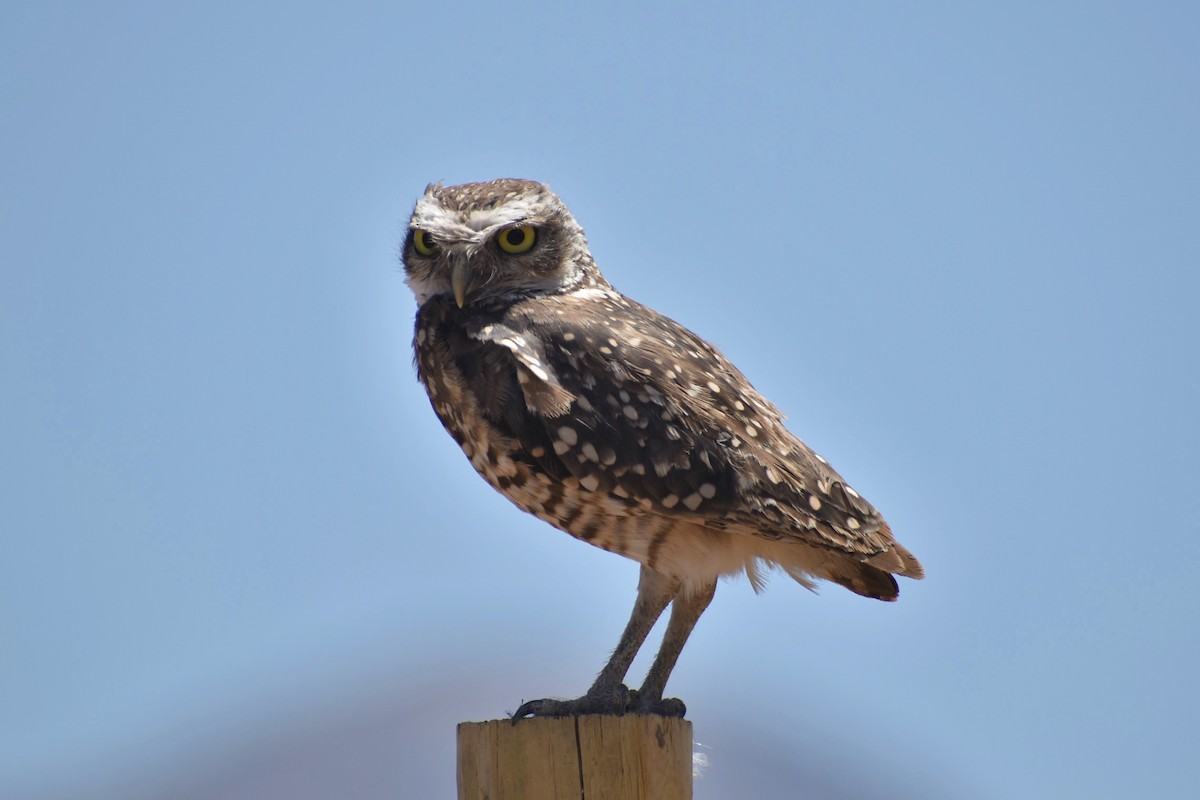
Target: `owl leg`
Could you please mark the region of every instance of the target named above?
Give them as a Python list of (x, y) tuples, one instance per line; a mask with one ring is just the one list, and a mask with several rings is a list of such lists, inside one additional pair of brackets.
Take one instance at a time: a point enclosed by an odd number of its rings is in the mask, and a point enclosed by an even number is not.
[(642, 566), (640, 575), (637, 597), (632, 614), (613, 654), (587, 693), (582, 697), (572, 700), (547, 699), (528, 701), (521, 705), (513, 715), (514, 722), (527, 716), (575, 716), (585, 714), (622, 714), (629, 710), (634, 697), (622, 682), (631, 664), (650, 631), (666, 607), (679, 594), (680, 582)]
[(716, 584), (715, 580), (700, 589), (689, 593), (680, 592), (674, 599), (671, 616), (661, 646), (640, 690), (636, 694), (634, 710), (640, 713), (650, 713), (682, 717), (686, 709), (682, 701), (675, 698), (662, 699), (665, 685), (690, 634), (698, 620), (713, 599)]

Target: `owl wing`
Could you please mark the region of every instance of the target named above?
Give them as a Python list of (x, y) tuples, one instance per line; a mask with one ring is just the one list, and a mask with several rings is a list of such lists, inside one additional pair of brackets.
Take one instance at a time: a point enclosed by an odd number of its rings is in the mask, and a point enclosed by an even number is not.
[(468, 331), (473, 338), (502, 346), (513, 355), (525, 408), (511, 403), (505, 421), (540, 469), (558, 478), (574, 478), (585, 490), (606, 493), (650, 513), (685, 518), (704, 526), (747, 533), (774, 540), (793, 540), (867, 559), (898, 548), (880, 514), (817, 455), (783, 426), (781, 414), (711, 345), (671, 319), (613, 292), (589, 290), (585, 297), (580, 293), (517, 303), (507, 310), (504, 318)]

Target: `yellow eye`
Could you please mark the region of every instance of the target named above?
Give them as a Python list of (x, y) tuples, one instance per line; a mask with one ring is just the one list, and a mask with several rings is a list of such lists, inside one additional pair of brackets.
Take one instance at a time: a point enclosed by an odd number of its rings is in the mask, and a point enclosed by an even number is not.
[(425, 256), (430, 256), (434, 254), (436, 250), (436, 246), (432, 238), (428, 232), (421, 229), (414, 230), (413, 241), (414, 247), (419, 254)]
[(536, 241), (536, 229), (531, 226), (519, 226), (503, 230), (499, 235), (498, 240), (500, 248), (505, 252), (511, 254), (521, 254), (529, 251), (534, 245)]

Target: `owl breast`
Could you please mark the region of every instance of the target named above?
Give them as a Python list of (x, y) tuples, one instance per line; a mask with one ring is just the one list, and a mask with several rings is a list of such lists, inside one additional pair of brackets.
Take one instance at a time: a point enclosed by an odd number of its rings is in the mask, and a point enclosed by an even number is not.
[[(418, 314), (414, 342), (418, 372), (435, 412), (482, 478), (521, 509), (594, 546), (653, 565), (669, 531), (676, 526), (671, 520), (649, 514), (636, 500), (596, 491), (594, 485), (573, 475), (557, 457), (563, 442), (548, 433), (546, 419), (529, 407), (529, 393), (522, 388), (521, 363), (507, 347), (472, 337), (469, 332), (491, 331), (510, 323), (503, 309), (473, 308), (462, 310), (436, 298), (423, 305)], [(524, 334), (512, 331), (511, 336), (525, 343)]]

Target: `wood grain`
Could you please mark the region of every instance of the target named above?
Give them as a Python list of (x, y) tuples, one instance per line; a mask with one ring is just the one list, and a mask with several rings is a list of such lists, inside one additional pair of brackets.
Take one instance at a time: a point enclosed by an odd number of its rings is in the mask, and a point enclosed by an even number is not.
[(688, 720), (646, 715), (609, 716), (593, 715), (579, 717), (526, 719), (513, 725), (511, 719), (459, 724), (458, 729), (458, 800), (689, 800), (692, 796), (692, 726)]

